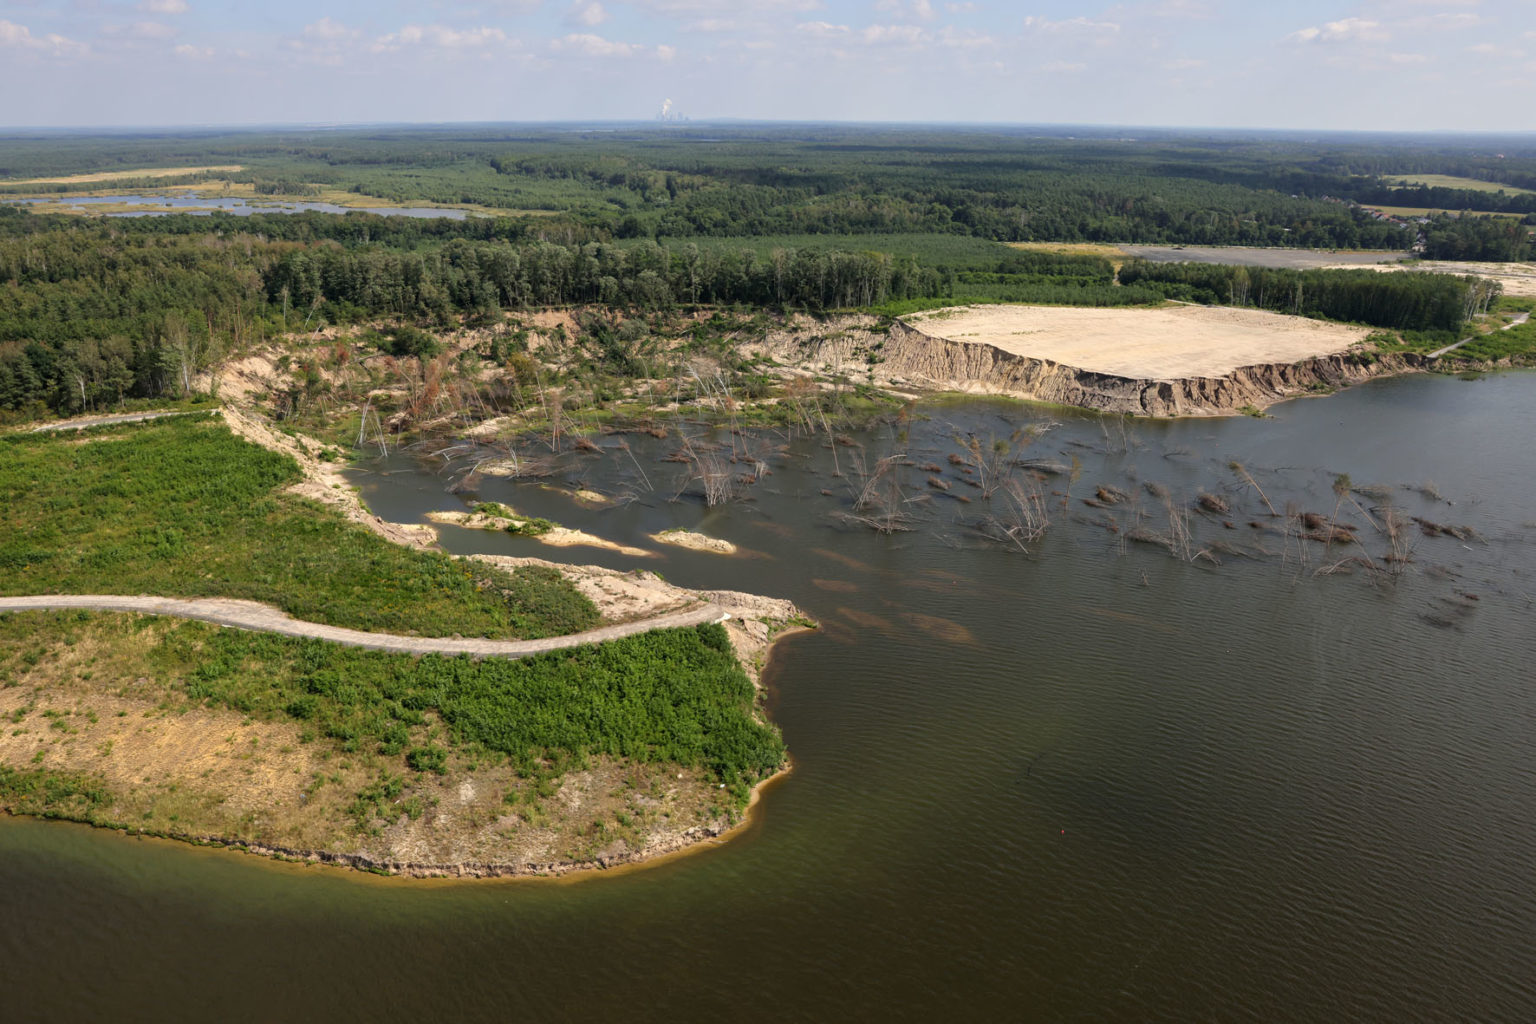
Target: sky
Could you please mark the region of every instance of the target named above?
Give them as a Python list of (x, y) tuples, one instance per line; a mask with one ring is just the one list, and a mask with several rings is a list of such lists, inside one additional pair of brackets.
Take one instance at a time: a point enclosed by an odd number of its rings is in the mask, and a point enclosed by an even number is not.
[(107, 126), (652, 119), (664, 106), (686, 118), (1411, 130), (1536, 131), (1536, 0), (1156, 0), (1107, 4), (1036, 0), (345, 0), (0, 0), (0, 124), (11, 126)]

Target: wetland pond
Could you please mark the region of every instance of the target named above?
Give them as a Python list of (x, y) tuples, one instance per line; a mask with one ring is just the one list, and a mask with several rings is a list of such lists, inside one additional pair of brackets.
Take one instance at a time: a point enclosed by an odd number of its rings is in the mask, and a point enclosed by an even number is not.
[[(1404, 377), (1272, 408), (1270, 418), (1128, 423), (981, 399), (923, 405), (907, 422), (880, 424), (837, 443), (680, 425), (704, 447), (768, 467), (737, 501), (707, 509), (695, 486), (673, 501), (689, 466), (667, 460), (681, 436), (608, 435), (597, 452), (564, 452), (541, 481), (482, 478), (477, 495), (657, 554), (645, 560), (444, 526), (444, 548), (653, 569), (682, 586), (726, 587), (794, 599), (824, 627), (780, 643), (766, 673), (770, 707), (796, 762), (792, 774), (768, 788), (749, 827), (727, 842), (649, 866), (561, 881), (445, 882), (387, 879), (32, 820), (0, 819), (0, 969), (9, 1019), (695, 1020), (995, 1020), (1533, 1021), (1536, 1006), (1536, 373)], [(1014, 458), (1034, 461), (1049, 528), (1023, 552), (1001, 534), (1011, 519), (948, 456), (1049, 426)], [(373, 510), (409, 522), (466, 500), (447, 489), (470, 462), (462, 451), (449, 463), (397, 453), (362, 466), (356, 478)], [(851, 519), (860, 470), (901, 449), (912, 457), (887, 480), (903, 532), (881, 534)], [(647, 537), (671, 527), (695, 528), (744, 548), (733, 557), (660, 546)], [(1336, 514), (1348, 537), (1324, 544), (1296, 513)], [(580, 506), (567, 492), (580, 486), (622, 498), (604, 507)], [(1231, 505), (1229, 514), (1199, 508), (1200, 492)]]

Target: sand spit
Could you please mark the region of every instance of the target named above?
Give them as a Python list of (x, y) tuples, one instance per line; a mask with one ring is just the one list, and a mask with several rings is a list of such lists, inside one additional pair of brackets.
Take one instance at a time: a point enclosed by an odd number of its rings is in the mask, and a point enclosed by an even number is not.
[[(653, 551), (620, 544), (578, 530), (552, 525), (545, 533), (527, 535), (533, 539), (553, 547), (587, 546), (617, 552), (628, 557), (643, 558), (657, 557)], [(510, 518), (469, 511), (432, 511), (426, 517), (434, 522), (467, 528), (494, 531), (505, 531), (510, 526), (526, 525), (530, 520), (515, 517)]]
[(728, 555), (735, 555), (741, 550), (734, 543), (693, 531), (674, 529), (650, 535), (650, 539), (657, 543), (684, 548), (695, 551)]

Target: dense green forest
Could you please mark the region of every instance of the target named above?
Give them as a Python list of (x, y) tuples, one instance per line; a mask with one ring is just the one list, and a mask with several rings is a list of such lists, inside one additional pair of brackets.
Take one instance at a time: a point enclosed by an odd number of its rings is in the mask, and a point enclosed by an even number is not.
[[(0, 410), (46, 409), (67, 413), (117, 404), (127, 398), (184, 394), (194, 374), (217, 358), (282, 331), (383, 316), (429, 325), (491, 320), (503, 311), (583, 303), (644, 312), (699, 304), (812, 310), (867, 308), (901, 300), (1028, 301), (1091, 305), (1160, 302), (1158, 292), (1115, 285), (1113, 266), (1104, 258), (1017, 250), (985, 242), (957, 250), (917, 237), (903, 238), (895, 252), (818, 247), (757, 249), (640, 242), (567, 244), (528, 240), (427, 242), (419, 231), (390, 232), (396, 222), (372, 216), (232, 217), (94, 222), (0, 211)], [(303, 231), (316, 242), (271, 239), (264, 229), (349, 223), (349, 232)], [(382, 238), (355, 228), (365, 219)]]
[[(66, 191), (71, 185), (7, 185), (3, 179), (187, 165), (186, 177), (118, 182), (122, 188), (197, 182), (209, 177), (190, 168), (238, 164), (244, 169), (217, 175), (251, 185), (258, 194), (303, 196), (324, 188), (403, 203), (473, 204), (503, 211), (550, 211), (606, 238), (740, 237), (766, 234), (951, 233), (1003, 241), (1100, 241), (1407, 249), (1412, 232), (1336, 200), (1419, 205), (1388, 184), (1390, 175), (1423, 172), (1490, 175), (1492, 181), (1536, 180), (1536, 148), (1527, 140), (1398, 140), (1350, 136), (1310, 139), (1281, 135), (1217, 133), (1194, 137), (1139, 131), (1135, 139), (1092, 129), (867, 127), (815, 125), (599, 126), (517, 126), (184, 134), (87, 138), (33, 135), (0, 138), (0, 191)], [(1448, 189), (1434, 206), (1529, 213), (1523, 196), (1491, 208), (1492, 194)], [(1497, 145), (1504, 154), (1493, 168), (1485, 151)]]
[(1519, 261), (1529, 259), (1532, 251), (1529, 229), (1523, 224), (1506, 218), (1463, 216), (1435, 218), (1426, 229), (1424, 254), (1431, 259), (1462, 261)]

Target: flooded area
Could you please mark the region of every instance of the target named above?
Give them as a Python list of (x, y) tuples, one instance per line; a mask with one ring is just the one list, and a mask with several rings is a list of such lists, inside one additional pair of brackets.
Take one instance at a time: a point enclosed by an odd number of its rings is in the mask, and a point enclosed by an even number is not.
[[(463, 220), (468, 215), (464, 210), (430, 207), (399, 207), (387, 206), (347, 207), (325, 202), (275, 199), (250, 199), (238, 197), (206, 197), (193, 192), (180, 191), (176, 193), (147, 193), (49, 198), (0, 199), (0, 203), (23, 205), (40, 212), (93, 212), (94, 207), (114, 207), (103, 216), (121, 217), (163, 216), (174, 213), (201, 215), (223, 212), (242, 217), (260, 213), (295, 213), (310, 212), (333, 213), (364, 212), (387, 216)], [(125, 206), (134, 208), (123, 210), (115, 208)]]
[[(895, 1019), (1528, 1021), (1536, 1018), (1536, 676), (1536, 373), (1401, 377), (1271, 408), (1269, 417), (1142, 422), (987, 400), (934, 403), (840, 437), (720, 428), (666, 419), (666, 436), (609, 434), (588, 451), (524, 445), (525, 480), (465, 473), (507, 453), (486, 445), (372, 458), (354, 476), (372, 510), (388, 520), (423, 523), (478, 496), (652, 554), (646, 558), (440, 524), (443, 548), (653, 570), (680, 586), (745, 590), (793, 600), (823, 624), (778, 646), (765, 674), (770, 709), (794, 756), (794, 772), (767, 790), (749, 827), (730, 841), (648, 867), (560, 882), (420, 882), (293, 865), (54, 823), (0, 818), (0, 961), (16, 1019), (88, 1020), (111, 1016), (283, 1018), (881, 1020)], [(657, 543), (653, 536), (679, 528), (734, 543), (735, 555)], [(708, 508), (697, 475), (725, 465), (731, 500)]]

